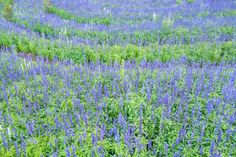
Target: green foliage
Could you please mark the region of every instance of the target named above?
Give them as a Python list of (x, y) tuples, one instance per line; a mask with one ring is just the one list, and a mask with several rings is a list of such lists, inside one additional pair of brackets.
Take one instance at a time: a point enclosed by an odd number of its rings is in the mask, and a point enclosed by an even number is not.
[(39, 23), (38, 23), (34, 25), (33, 24), (32, 29), (33, 31), (37, 32), (42, 35), (43, 34), (45, 34), (47, 36), (54, 36), (58, 33), (57, 32), (56, 33), (54, 29), (52, 29), (54, 28), (48, 25), (43, 24), (45, 25), (43, 25)]
[(44, 8), (46, 12), (50, 7), (51, 5), (51, 0), (43, 0)]
[(56, 30), (52, 27), (46, 24), (40, 24), (39, 22), (32, 25), (26, 20), (22, 20), (15, 17), (13, 17), (12, 19), (12, 23), (13, 22), (17, 24), (22, 25), (27, 28), (31, 29), (31, 30), (40, 34), (41, 35), (45, 35), (46, 37), (50, 36), (51, 37), (56, 37), (54, 36), (59, 35), (59, 30)]
[(196, 0), (185, 0), (189, 3), (192, 3)]
[(220, 12), (216, 13), (216, 16), (219, 17), (235, 17), (236, 15), (236, 10), (227, 10)]
[(162, 23), (164, 28), (167, 29), (173, 26), (174, 21), (170, 18), (167, 18), (163, 20)]
[[(203, 156), (209, 156), (211, 142), (215, 137), (216, 122), (221, 122), (219, 128), (223, 133), (228, 132), (229, 124), (235, 127), (229, 115), (234, 115), (233, 105), (228, 104), (223, 90), (234, 84), (234, 74), (228, 75), (227, 72), (232, 72), (234, 67), (224, 67), (224, 62), (236, 62), (235, 26), (207, 27), (203, 29), (195, 28), (175, 27), (175, 21), (186, 18), (179, 13), (163, 19), (155, 13), (151, 16), (143, 18), (127, 19), (123, 17), (115, 20), (110, 14), (106, 17), (79, 17), (66, 10), (58, 8), (52, 4), (50, 0), (43, 0), (45, 13), (54, 14), (65, 20), (73, 20), (78, 23), (111, 25), (112, 24), (145, 24), (146, 20), (150, 20), (154, 23), (162, 25), (160, 29), (148, 31), (148, 30), (125, 32), (95, 31), (91, 30), (87, 31), (76, 29), (64, 31), (60, 28), (54, 28), (49, 24), (35, 23), (19, 18), (13, 14), (13, 0), (0, 0), (0, 9), (4, 18), (11, 22), (37, 33), (40, 37), (30, 37), (22, 32), (18, 34), (0, 31), (0, 48), (12, 47), (16, 52), (30, 53), (34, 56), (40, 55), (51, 60), (56, 57), (61, 60), (68, 59), (77, 64), (76, 66), (58, 63), (39, 65), (30, 70), (31, 65), (24, 59), (15, 56), (13, 61), (18, 62), (13, 65), (4, 54), (0, 55), (0, 111), (4, 116), (4, 123), (0, 125), (0, 143), (4, 143), (1, 135), (5, 134), (9, 145), (9, 149), (0, 147), (0, 156), (17, 156), (15, 148), (12, 141), (16, 141), (17, 144), (22, 143), (22, 139), (13, 137), (7, 130), (16, 129), (18, 134), (26, 137), (26, 145), (25, 156), (50, 156), (55, 150), (59, 150), (58, 156), (66, 156), (66, 147), (72, 152), (72, 143), (76, 150), (76, 156), (92, 156), (92, 150), (97, 156), (100, 152), (99, 146), (103, 147), (104, 154), (112, 156), (138, 156), (142, 157), (154, 156), (148, 149), (148, 140), (152, 141), (152, 146), (157, 153), (155, 156), (174, 156), (174, 153), (180, 151), (185, 157), (199, 156), (199, 148), (203, 146)], [(121, 113), (130, 126), (136, 126), (133, 138), (136, 146), (143, 145), (141, 152), (136, 148), (128, 149), (124, 141), (124, 127), (116, 122)], [(114, 128), (112, 122), (116, 123), (120, 141), (116, 141), (107, 134), (105, 139), (98, 141), (95, 146), (92, 142), (93, 134), (99, 137), (101, 126), (100, 122), (106, 125), (106, 131)], [(229, 155), (231, 144), (236, 142), (236, 138), (232, 134), (227, 140), (224, 133), (222, 140), (216, 144), (222, 156), (236, 155), (235, 149)], [(204, 17), (213, 15), (217, 17), (236, 17), (236, 10), (226, 10), (220, 13), (212, 13), (208, 11), (201, 12), (196, 16)], [(98, 44), (93, 46), (84, 44), (74, 45), (56, 38), (62, 34), (69, 42), (72, 37), (85, 39)], [(75, 118), (63, 120), (59, 115), (78, 113), (83, 111), (89, 123), (79, 118), (79, 127), (75, 126)], [(65, 138), (67, 132), (56, 128), (53, 121), (57, 118), (65, 128), (67, 121), (70, 121), (74, 136)], [(156, 68), (156, 62), (170, 62), (174, 59), (179, 59), (184, 56), (187, 64), (181, 63)], [(208, 99), (219, 100), (225, 103), (224, 107), (214, 105), (213, 109), (209, 114), (206, 108)], [(206, 36), (209, 39), (215, 39), (222, 36), (226, 36), (228, 41), (216, 42), (197, 42), (192, 40)], [(125, 61), (135, 61), (140, 64), (143, 60), (148, 61), (147, 66), (155, 62), (154, 68), (146, 69), (141, 66), (132, 67), (132, 63), (127, 66)], [(33, 135), (27, 134), (27, 126), (21, 125), (33, 120), (38, 129)], [(208, 71), (208, 64), (200, 64), (207, 67), (187, 66), (193, 63), (207, 63), (220, 63), (221, 67), (213, 68)], [(95, 64), (88, 64), (97, 61), (108, 64), (113, 64), (112, 70), (103, 65), (97, 70), (93, 70)], [(179, 143), (175, 144), (182, 127), (186, 127), (186, 133)], [(193, 90), (186, 87), (188, 74), (192, 76)], [(105, 93), (105, 85), (110, 93), (95, 102), (96, 95)], [(199, 136), (204, 126), (203, 142), (199, 142)], [(163, 105), (165, 93), (169, 95), (167, 104)], [(200, 94), (196, 97), (195, 89), (201, 85)], [(164, 155), (165, 149), (165, 144), (170, 144), (168, 153)], [(176, 4), (180, 5), (184, 0), (176, 0)], [(216, 107), (222, 108), (222, 113), (218, 112)], [(33, 105), (37, 102), (39, 106), (35, 109)], [(194, 3), (194, 0), (185, 0), (189, 3)], [(231, 83), (227, 85), (227, 81), (230, 76)], [(22, 111), (28, 107), (31, 111)], [(223, 119), (224, 114), (230, 119)], [(5, 121), (12, 121), (9, 126)], [(18, 89), (18, 94), (15, 90), (15, 84)], [(198, 112), (195, 104), (199, 104)], [(10, 102), (1, 101), (5, 98)], [(53, 127), (44, 129), (47, 125)], [(32, 60), (31, 64), (38, 64)], [(3, 87), (7, 89), (3, 94)], [(28, 103), (23, 102), (25, 97)], [(113, 41), (119, 41), (119, 45)], [(194, 73), (189, 74), (190, 69)], [(191, 144), (187, 139), (191, 139)]]
[(176, 0), (176, 2), (179, 6), (182, 2), (182, 0)]
[[(192, 45), (186, 44), (178, 45), (180, 44), (172, 45), (167, 45), (151, 44), (151, 45), (142, 47), (130, 44), (126, 46), (120, 46), (116, 45), (112, 46), (100, 46), (96, 47), (83, 45), (79, 46), (73, 46), (65, 44), (61, 44), (56, 42), (52, 43), (50, 40), (46, 39), (29, 39), (23, 35), (19, 36), (14, 34), (1, 33), (0, 40), (0, 46), (6, 47), (10, 47), (15, 44), (16, 50), (17, 51), (21, 52), (32, 53), (35, 55), (42, 55), (51, 59), (56, 56), (62, 59), (72, 59), (76, 63), (82, 63), (85, 61), (92, 61), (94, 62), (98, 60), (105, 63), (111, 63), (115, 61), (120, 62), (128, 60), (135, 60), (139, 62), (144, 59), (148, 61), (153, 61), (157, 60), (165, 62), (169, 61), (173, 59), (178, 59), (182, 56), (186, 56), (189, 61), (201, 62), (205, 62), (209, 61), (214, 62), (219, 62), (223, 60), (228, 61), (236, 61), (236, 46), (234, 42), (225, 42), (217, 45), (208, 43), (199, 43)], [(50, 32), (50, 29), (47, 30), (47, 27), (40, 27), (39, 31), (43, 33)], [(182, 33), (186, 33), (184, 28), (177, 30)]]
[(106, 17), (93, 17), (89, 18), (81, 17), (76, 16), (65, 10), (61, 9), (58, 8), (52, 5), (48, 5), (45, 7), (45, 11), (48, 13), (54, 14), (62, 18), (62, 19), (69, 20), (74, 20), (79, 23), (85, 23), (98, 24), (102, 24), (107, 25), (107, 26), (111, 24), (111, 20), (112, 20), (110, 16)]
[(7, 1), (2, 1), (1, 4), (3, 4), (3, 17), (8, 20), (11, 21), (13, 17), (13, 7), (12, 9), (13, 0), (5, 0)]
[(208, 11), (203, 11), (205, 12), (201, 12), (197, 15), (200, 17), (205, 17), (209, 16), (210, 12)]
[(222, 27), (218, 30), (224, 34), (229, 35), (233, 35), (234, 31), (235, 31), (234, 27), (230, 26), (224, 26), (226, 27)]

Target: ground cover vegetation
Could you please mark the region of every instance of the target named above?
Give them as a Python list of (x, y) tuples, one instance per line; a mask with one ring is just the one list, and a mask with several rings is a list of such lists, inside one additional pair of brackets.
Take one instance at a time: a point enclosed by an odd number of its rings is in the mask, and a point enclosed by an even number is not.
[(78, 1), (66, 0), (35, 0), (33, 4), (31, 0), (0, 0), (0, 156), (74, 156), (92, 156), (96, 157), (115, 156), (119, 157), (144, 156), (183, 156), (187, 157), (198, 156), (236, 156), (236, 49), (236, 0), (170, 0), (162, 1), (124, 0), (120, 1), (108, 0), (82, 0)]

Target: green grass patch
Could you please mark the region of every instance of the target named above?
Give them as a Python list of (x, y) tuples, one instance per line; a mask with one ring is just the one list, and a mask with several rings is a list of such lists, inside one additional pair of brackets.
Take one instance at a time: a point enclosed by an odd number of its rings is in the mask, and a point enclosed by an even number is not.
[(0, 2), (1, 6), (0, 4), (1, 13), (5, 19), (9, 20), (10, 21), (12, 20), (13, 16), (13, 9), (12, 4), (13, 6), (13, 0), (0, 0)]
[(48, 5), (44, 7), (46, 12), (49, 13), (54, 14), (58, 16), (63, 19), (70, 20), (74, 20), (78, 23), (84, 23), (97, 24), (110, 25), (112, 20), (111, 16), (105, 17), (93, 17), (89, 18), (81, 17), (76, 16), (67, 11), (56, 7), (51, 4), (49, 5)]
[(218, 12), (216, 15), (218, 17), (235, 17), (236, 15), (236, 10), (226, 10), (222, 12)]

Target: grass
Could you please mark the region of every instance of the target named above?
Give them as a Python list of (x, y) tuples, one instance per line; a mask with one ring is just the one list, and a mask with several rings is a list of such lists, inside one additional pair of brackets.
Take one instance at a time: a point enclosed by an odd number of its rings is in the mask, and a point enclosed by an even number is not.
[(10, 21), (12, 20), (13, 14), (13, 7), (12, 9), (13, 0), (1, 0), (0, 3), (2, 5), (1, 9), (2, 7), (2, 13), (4, 18)]
[(61, 9), (60, 9), (56, 7), (51, 4), (46, 6), (45, 7), (45, 11), (48, 13), (54, 14), (58, 16), (63, 19), (68, 20), (73, 20), (77, 22), (77, 23), (81, 23), (98, 24), (102, 24), (107, 26), (111, 25), (111, 21), (112, 21), (111, 17), (107, 16), (109, 17), (90, 17), (92, 18), (79, 17), (72, 14), (65, 10)]

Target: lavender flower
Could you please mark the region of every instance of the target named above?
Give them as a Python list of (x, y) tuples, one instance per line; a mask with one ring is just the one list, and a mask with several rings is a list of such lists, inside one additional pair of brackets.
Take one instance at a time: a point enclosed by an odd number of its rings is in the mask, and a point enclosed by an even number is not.
[(66, 157), (70, 157), (71, 156), (69, 148), (67, 146), (66, 151)]
[(120, 142), (120, 138), (119, 131), (116, 131), (115, 134), (115, 140), (118, 144)]
[(211, 101), (208, 101), (207, 104), (207, 108), (208, 116), (210, 114), (213, 109), (213, 105)]
[(210, 150), (210, 154), (213, 155), (214, 155), (215, 145), (214, 139), (213, 141), (212, 139)]
[(2, 85), (2, 92), (3, 90), (5, 100), (9, 108), (9, 101), (7, 91), (3, 84)]
[(76, 157), (76, 149), (75, 145), (72, 145), (72, 156), (75, 157)]
[(35, 129), (34, 128), (34, 122), (32, 120), (30, 123), (26, 123), (26, 125), (28, 132), (32, 137), (33, 134)]
[(95, 134), (94, 136), (93, 132), (91, 138), (92, 136), (92, 143), (95, 147), (97, 144), (97, 138)]
[(100, 133), (100, 140), (102, 141), (103, 140), (106, 133), (106, 128), (105, 124), (102, 124), (101, 130)]
[(20, 156), (20, 150), (19, 150), (17, 142), (14, 142), (14, 148), (15, 146), (17, 156)]
[(2, 133), (1, 135), (4, 147), (8, 150), (9, 150), (9, 146), (6, 138)]
[(141, 103), (140, 106), (140, 122), (139, 126), (140, 134), (142, 134), (142, 129), (143, 117), (142, 118), (143, 112), (143, 108)]
[(220, 128), (217, 140), (218, 144), (221, 140), (222, 136), (222, 130)]
[(203, 153), (203, 148), (204, 147), (200, 146), (200, 154), (202, 157)]
[(151, 150), (152, 148), (152, 140), (148, 140), (148, 150)]

